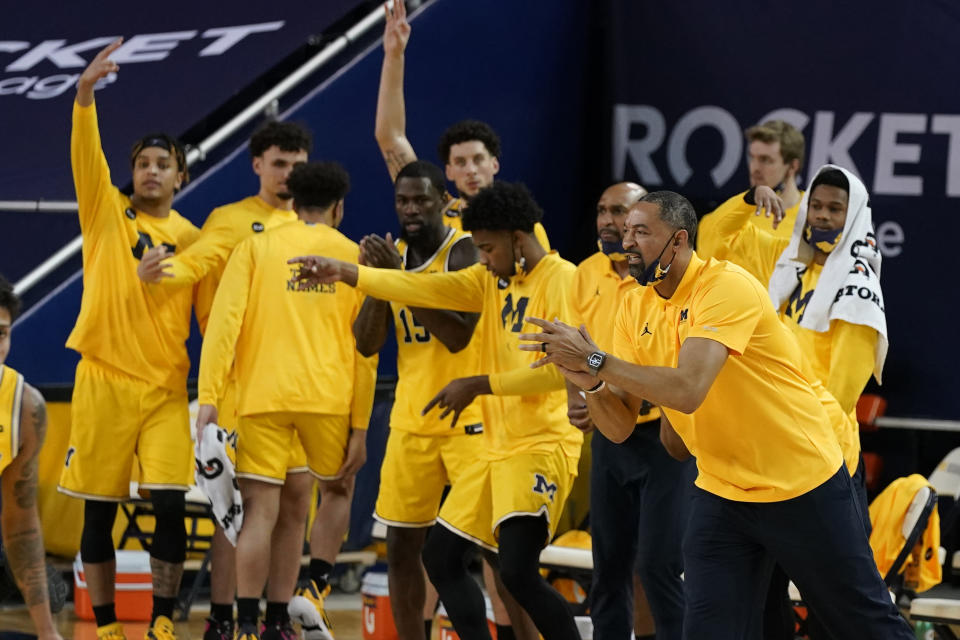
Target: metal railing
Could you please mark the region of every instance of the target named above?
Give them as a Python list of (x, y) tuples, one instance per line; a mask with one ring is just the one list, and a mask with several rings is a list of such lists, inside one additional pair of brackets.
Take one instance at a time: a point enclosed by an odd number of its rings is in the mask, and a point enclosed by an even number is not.
[[(198, 145), (189, 149), (186, 158), (188, 166), (204, 159), (208, 153), (228, 139), (243, 127), (266, 110), (277, 100), (338, 54), (382, 20), (384, 15), (382, 6), (379, 6), (334, 40), (274, 87), (239, 113)], [(82, 236), (77, 236), (25, 276), (15, 283), (14, 290), (20, 296), (78, 253), (82, 247)], [(77, 210), (77, 202), (32, 200), (34, 201), (0, 201), (0, 211), (35, 212), (72, 212)]]

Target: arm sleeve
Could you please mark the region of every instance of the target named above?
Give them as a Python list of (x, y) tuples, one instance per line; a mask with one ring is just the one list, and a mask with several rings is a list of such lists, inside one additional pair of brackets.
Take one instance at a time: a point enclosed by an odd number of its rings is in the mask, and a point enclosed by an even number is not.
[(102, 150), (95, 103), (85, 107), (81, 106), (74, 101), (72, 120), (71, 147), (71, 163), (78, 205), (81, 232), (86, 233), (106, 215), (117, 214), (101, 206), (108, 192), (114, 188), (111, 183), (109, 167)]
[(481, 313), (484, 299), (484, 287), (483, 278), (489, 278), (483, 266), (478, 263), (464, 269), (452, 272), (423, 274), (402, 272), (394, 269), (378, 269), (360, 265), (358, 269), (358, 277), (357, 288), (374, 298), (420, 307)]
[(768, 283), (779, 257), (789, 244), (789, 238), (780, 238), (759, 228), (750, 221), (757, 207), (746, 202), (743, 194), (738, 194), (724, 203), (710, 216), (714, 220), (706, 227), (715, 245), (713, 256), (719, 259), (731, 260), (744, 268), (765, 285)]
[(185, 250), (164, 261), (169, 267), (168, 272), (172, 277), (163, 278), (157, 283), (165, 286), (181, 286), (199, 283), (208, 274), (216, 272), (225, 265), (233, 249), (239, 241), (234, 225), (230, 225), (229, 216), (214, 210), (205, 222), (197, 240)]
[(760, 289), (752, 279), (741, 273), (726, 271), (704, 283), (691, 302), (690, 311), (690, 329), (687, 338), (706, 338), (719, 342), (735, 355), (742, 355), (747, 346), (762, 315), (763, 301), (760, 296), (767, 296), (766, 292)]
[(554, 365), (532, 369), (528, 366), (489, 375), (489, 383), (493, 395), (533, 395), (566, 389), (565, 380)]
[(205, 336), (202, 344), (198, 385), (198, 403), (218, 406), (223, 396), (228, 375), (233, 365), (236, 344), (240, 334), (249, 296), (254, 266), (253, 246), (251, 242), (244, 242), (237, 248), (228, 263), (214, 299)]
[(878, 335), (876, 330), (868, 326), (837, 320), (832, 323), (831, 332), (831, 362), (826, 387), (837, 400), (845, 413), (849, 414), (855, 409), (856, 404), (874, 369), (876, 343)]
[(377, 370), (379, 353), (366, 358), (354, 349), (355, 364), (354, 377), (354, 389), (351, 408), (350, 426), (356, 430), (367, 430), (372, 413), (377, 377)]

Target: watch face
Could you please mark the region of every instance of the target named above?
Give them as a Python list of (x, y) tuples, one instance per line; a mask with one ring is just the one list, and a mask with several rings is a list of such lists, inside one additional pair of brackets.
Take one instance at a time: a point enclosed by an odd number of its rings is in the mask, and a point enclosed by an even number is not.
[(603, 362), (603, 356), (598, 353), (592, 353), (588, 358), (587, 362), (588, 366), (592, 368), (596, 368), (600, 367)]

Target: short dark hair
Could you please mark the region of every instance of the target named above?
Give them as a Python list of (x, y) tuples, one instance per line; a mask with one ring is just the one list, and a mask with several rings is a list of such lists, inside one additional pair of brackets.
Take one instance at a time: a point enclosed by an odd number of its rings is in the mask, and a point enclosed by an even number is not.
[(177, 163), (179, 172), (183, 173), (183, 185), (189, 181), (189, 174), (186, 159), (186, 154), (184, 145), (176, 138), (165, 133), (158, 132), (147, 134), (135, 142), (131, 149), (130, 157), (131, 167), (135, 165), (137, 156), (146, 148), (153, 147), (158, 147), (167, 150), (175, 159)]
[(290, 152), (305, 151), (309, 153), (312, 148), (312, 136), (306, 128), (296, 123), (271, 120), (260, 126), (253, 134), (250, 139), (249, 148), (252, 157), (259, 157), (272, 146), (277, 146), (280, 150)]
[(542, 211), (525, 185), (521, 183), (512, 183), (497, 181), (490, 186), (480, 190), (462, 213), (462, 226), (465, 231), (474, 231), (478, 230), (495, 231), (499, 230), (533, 232), (535, 224), (542, 220)]
[(501, 152), (501, 145), (499, 137), (489, 124), (475, 120), (463, 120), (449, 127), (443, 134), (438, 145), (438, 154), (443, 165), (449, 164), (450, 149), (453, 145), (471, 141), (481, 141), (491, 156), (499, 159)]
[(688, 245), (693, 247), (696, 239), (697, 223), (697, 216), (693, 205), (683, 196), (675, 192), (663, 190), (649, 193), (640, 198), (639, 202), (648, 202), (659, 205), (659, 218), (676, 228), (686, 230), (688, 234)]
[(442, 170), (434, 164), (427, 161), (420, 160), (416, 160), (407, 164), (398, 172), (396, 180), (398, 183), (401, 178), (427, 178), (441, 196), (445, 193), (446, 189), (445, 179)]
[(287, 180), (287, 187), (297, 207), (305, 207), (327, 209), (338, 201), (343, 199), (350, 189), (350, 181), (348, 173), (341, 165), (335, 162), (310, 162), (296, 165), (292, 170)]
[(821, 171), (817, 174), (812, 183), (810, 189), (811, 196), (814, 189), (821, 184), (836, 187), (841, 189), (849, 195), (850, 191), (850, 186), (848, 178), (843, 172), (838, 169), (833, 168), (829, 168)]
[(19, 314), (21, 306), (21, 302), (19, 296), (15, 293), (13, 285), (0, 273), (0, 308), (6, 308), (11, 316), (11, 320), (15, 320)]

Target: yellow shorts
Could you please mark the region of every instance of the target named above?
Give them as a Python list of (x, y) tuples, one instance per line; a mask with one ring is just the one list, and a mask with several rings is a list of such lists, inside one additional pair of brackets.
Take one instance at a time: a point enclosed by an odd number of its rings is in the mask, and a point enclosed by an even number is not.
[(239, 416), (237, 428), (237, 476), (281, 485), (288, 471), (288, 464), (298, 436), (305, 453), (305, 462), (308, 469), (318, 480), (334, 479), (344, 460), (350, 432), (349, 415), (337, 415), (299, 412), (273, 412), (260, 414)]
[(374, 517), (388, 526), (411, 527), (427, 527), (435, 523), (440, 506), (441, 496), (446, 485), (456, 483), (464, 469), (477, 458), (482, 446), (481, 433), (469, 435), (460, 430), (456, 435), (444, 436), (425, 436), (391, 428), (380, 474), (380, 486)]
[[(233, 370), (226, 386), (225, 394), (218, 408), (218, 425), (235, 437), (238, 423), (237, 402), (237, 384)], [(286, 474), (307, 472), (306, 454), (297, 435), (294, 436), (287, 462)], [(226, 450), (236, 468), (236, 455), (233, 447), (227, 445)]]
[(465, 469), (454, 484), (439, 514), (438, 521), (453, 532), (491, 550), (496, 550), (499, 525), (509, 517), (527, 515), (536, 516), (545, 515), (548, 522), (548, 543), (555, 531), (575, 478), (576, 460), (568, 458), (558, 444), (552, 453), (520, 453), (505, 459), (492, 461), (478, 460)]
[(162, 388), (98, 362), (83, 358), (77, 365), (71, 411), (71, 430), (64, 468), (60, 482), (60, 491), (76, 497), (119, 501), (128, 499), (135, 455), (139, 463), (139, 483), (142, 488), (187, 490), (193, 478), (194, 456), (190, 432), (187, 394)]

